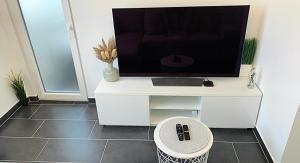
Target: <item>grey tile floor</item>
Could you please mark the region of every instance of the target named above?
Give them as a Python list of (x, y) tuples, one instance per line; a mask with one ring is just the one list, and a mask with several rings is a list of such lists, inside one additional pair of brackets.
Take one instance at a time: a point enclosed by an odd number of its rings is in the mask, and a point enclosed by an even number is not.
[[(43, 104), (39, 105), (33, 105), (25, 107), (21, 107), (6, 121), (0, 127), (0, 162), (79, 162), (124, 163), (157, 163), (156, 147), (153, 138), (154, 127), (132, 127), (102, 126), (98, 124), (96, 108), (94, 104)], [(268, 163), (252, 130), (240, 129), (212, 129), (214, 137), (214, 143), (210, 153), (208, 163)]]

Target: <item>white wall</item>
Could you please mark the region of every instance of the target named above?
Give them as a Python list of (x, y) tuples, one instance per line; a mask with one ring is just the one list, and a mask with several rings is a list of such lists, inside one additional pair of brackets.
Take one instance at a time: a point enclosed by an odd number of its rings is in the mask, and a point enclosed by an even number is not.
[(106, 1), (94, 0), (85, 1), (79, 0), (70, 0), (74, 20), (81, 58), (82, 62), (83, 70), (85, 75), (88, 93), (88, 97), (94, 97), (94, 91), (96, 87), (102, 76), (102, 70), (106, 65), (102, 63), (95, 58), (94, 53), (92, 47), (96, 46), (102, 36), (106, 39), (113, 35), (113, 22), (112, 18), (111, 9), (115, 7), (144, 7), (167, 6), (185, 6), (218, 5), (229, 5), (250, 4), (251, 6), (247, 34), (248, 37), (258, 36), (260, 32), (260, 28), (261, 20), (264, 14), (265, 0), (227, 0), (226, 2), (218, 0), (201, 0), (203, 1), (195, 0), (171, 0), (167, 1), (159, 0), (150, 0), (146, 1), (138, 0), (110, 0)]
[(293, 122), (296, 111), (300, 102), (300, 96), (299, 92), (300, 88), (300, 45), (299, 47), (300, 41), (300, 1), (296, 0), (286, 0), (284, 1), (269, 1), (266, 14), (264, 27), (256, 60), (256, 65), (261, 72), (258, 84), (263, 93), (263, 97), (257, 124), (257, 128), (275, 161), (280, 162)]
[(24, 59), (17, 40), (14, 29), (12, 25), (5, 1), (4, 0), (0, 0), (0, 100), (0, 118), (14, 105), (18, 102), (17, 98), (14, 95), (13, 90), (10, 89), (7, 80), (7, 76), (11, 70), (17, 72), (21, 71), (24, 77), (26, 90), (29, 95), (34, 94), (28, 82), (28, 73), (25, 66)]

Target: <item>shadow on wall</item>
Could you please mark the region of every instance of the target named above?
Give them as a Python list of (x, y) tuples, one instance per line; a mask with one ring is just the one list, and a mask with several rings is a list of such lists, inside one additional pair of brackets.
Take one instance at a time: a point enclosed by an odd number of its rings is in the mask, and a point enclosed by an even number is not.
[(257, 65), (257, 61), (259, 57), (261, 48), (261, 41), (260, 41), (262, 38), (263, 30), (265, 26), (266, 12), (266, 7), (264, 6), (260, 6), (261, 14), (260, 21), (257, 23), (259, 24), (257, 30), (257, 45), (256, 54), (253, 61), (252, 65), (255, 67), (255, 71), (257, 75), (256, 77), (256, 81), (257, 85), (260, 85), (261, 83), (263, 70), (262, 67), (258, 66)]

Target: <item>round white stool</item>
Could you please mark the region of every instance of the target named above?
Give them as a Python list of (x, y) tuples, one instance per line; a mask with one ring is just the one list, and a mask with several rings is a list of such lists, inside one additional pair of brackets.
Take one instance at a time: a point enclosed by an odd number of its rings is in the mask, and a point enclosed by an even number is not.
[[(156, 144), (159, 163), (206, 163), (208, 158), (209, 151), (213, 143), (213, 136), (209, 128), (200, 121), (199, 120), (187, 117), (173, 117), (164, 120), (157, 125), (154, 132), (154, 140)], [(190, 140), (179, 141), (176, 130), (176, 124), (188, 125), (190, 137)]]

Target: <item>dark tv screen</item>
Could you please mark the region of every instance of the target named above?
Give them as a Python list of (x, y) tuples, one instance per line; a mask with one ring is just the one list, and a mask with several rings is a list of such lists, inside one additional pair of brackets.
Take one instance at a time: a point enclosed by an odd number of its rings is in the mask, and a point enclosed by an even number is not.
[(143, 8), (116, 8), (112, 9), (118, 57), (118, 61), (120, 76), (140, 76), (153, 77), (157, 76), (186, 77), (238, 77), (239, 75), (243, 46), (249, 10), (249, 5), (242, 6), (212, 6), (190, 7)]

